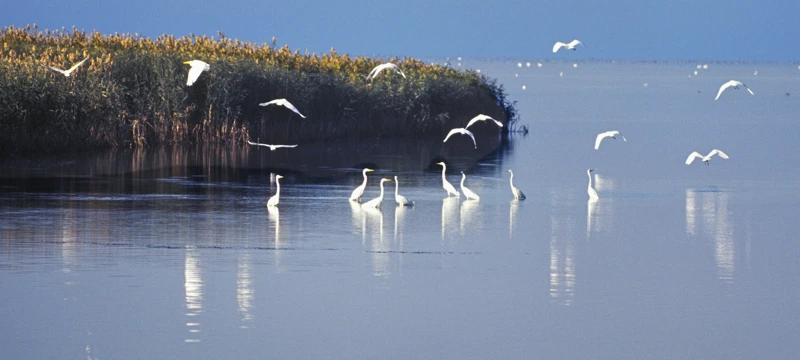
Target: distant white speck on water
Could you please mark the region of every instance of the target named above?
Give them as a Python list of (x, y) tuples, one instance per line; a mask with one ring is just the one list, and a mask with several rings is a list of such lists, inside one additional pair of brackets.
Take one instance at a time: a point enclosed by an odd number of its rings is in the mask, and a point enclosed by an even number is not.
[(515, 73), (515, 77), (518, 77), (518, 75), (519, 74)]
[(755, 77), (756, 76), (758, 75), (758, 71), (756, 70), (754, 73)]
[(708, 64), (704, 64), (703, 67), (703, 69), (708, 69)]
[[(543, 65), (540, 61), (537, 65), (540, 69)], [(800, 69), (800, 66), (797, 67)]]
[(526, 90), (526, 86), (524, 84), (522, 87), (522, 90)]
[(698, 75), (698, 71), (696, 69), (694, 72), (694, 75)]
[(526, 62), (526, 67), (530, 67), (531, 65), (531, 63), (530, 62)]
[(559, 76), (563, 76), (564, 72), (563, 74), (563, 71), (559, 73)]
[(479, 73), (482, 71), (480, 69), (476, 69), (476, 72)]
[(573, 68), (577, 68), (578, 66), (577, 62), (576, 64), (575, 62), (573, 65)]
[(696, 67), (697, 69), (701, 69), (702, 67), (699, 63)]
[(521, 62), (517, 64), (518, 67), (522, 67), (522, 63)]
[(457, 60), (460, 61), (462, 60), (462, 57), (458, 57)]

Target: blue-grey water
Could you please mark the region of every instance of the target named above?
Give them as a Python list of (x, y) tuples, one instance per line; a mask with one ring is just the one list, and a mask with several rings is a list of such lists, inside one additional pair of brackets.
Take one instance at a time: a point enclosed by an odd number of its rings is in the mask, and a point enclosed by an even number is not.
[[(0, 171), (0, 344), (4, 358), (82, 358), (99, 359), (182, 358), (567, 358), (636, 359), (647, 358), (800, 358), (800, 220), (800, 169), (795, 143), (800, 130), (800, 69), (791, 64), (710, 64), (698, 70), (699, 63), (562, 62), (558, 61), (464, 59), (461, 64), (498, 79), (518, 105), (527, 134), (515, 133), (507, 144), (499, 141), (488, 124), (480, 130), (478, 151), (466, 142), (374, 140), (358, 144), (302, 144), (296, 149), (269, 150), (245, 146), (117, 150), (93, 154), (61, 154), (6, 162)], [(378, 178), (399, 176), (401, 193), (417, 202), (410, 208), (396, 208), (391, 182), (381, 211), (367, 211), (347, 201), (365, 166), (373, 167), (364, 201), (378, 196)], [(458, 188), (461, 170), (467, 174), (466, 185), (481, 196), (479, 202), (445, 197), (438, 160), (448, 162), (448, 180)], [(724, 150), (731, 158), (683, 164), (690, 151)], [(277, 190), (270, 173), (283, 174), (279, 208), (269, 211), (264, 203)], [(742, 80), (756, 95), (730, 88), (715, 102), (718, 86), (731, 79)], [(606, 139), (598, 151), (593, 148), (596, 133), (619, 129), (628, 141)], [(588, 202), (586, 169), (595, 167), (598, 202)], [(514, 184), (526, 193), (527, 201), (512, 201), (507, 169), (514, 169)]]

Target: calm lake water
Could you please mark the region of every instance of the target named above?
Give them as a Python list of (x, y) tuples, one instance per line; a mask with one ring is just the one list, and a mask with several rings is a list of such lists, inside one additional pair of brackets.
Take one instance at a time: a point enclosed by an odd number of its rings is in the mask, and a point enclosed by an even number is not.
[[(501, 143), (492, 127), (479, 128), (478, 151), (462, 139), (442, 145), (439, 138), (408, 141), (375, 140), (357, 144), (302, 144), (296, 149), (269, 150), (254, 147), (124, 150), (94, 154), (63, 155), (6, 163), (0, 170), (0, 348), (6, 358), (354, 358), (494, 358), (719, 358), (800, 358), (800, 220), (800, 163), (795, 145), (800, 129), (800, 71), (795, 64), (710, 64), (698, 70), (698, 63), (554, 62), (464, 59), (461, 64), (498, 79), (518, 103), (521, 122), (530, 132)], [(364, 200), (378, 196), (378, 178), (399, 176), (401, 193), (417, 202), (412, 208), (396, 208), (391, 182), (381, 211), (364, 211), (346, 199), (362, 180), (360, 168), (373, 167)], [(468, 174), (466, 185), (482, 197), (478, 202), (445, 197), (438, 160), (448, 162), (448, 180), (458, 187), (461, 170)], [(709, 152), (713, 147), (725, 151), (731, 159), (683, 165), (690, 151)], [(270, 174), (283, 174), (279, 209), (268, 210), (264, 202), (277, 190)], [(586, 169), (595, 167), (600, 201), (588, 202)], [(718, 86), (731, 79), (742, 80), (756, 95), (730, 88), (715, 102)], [(593, 148), (596, 133), (619, 129), (628, 141), (607, 139), (596, 152)], [(513, 169), (515, 185), (526, 193), (527, 201), (512, 201), (506, 169)]]

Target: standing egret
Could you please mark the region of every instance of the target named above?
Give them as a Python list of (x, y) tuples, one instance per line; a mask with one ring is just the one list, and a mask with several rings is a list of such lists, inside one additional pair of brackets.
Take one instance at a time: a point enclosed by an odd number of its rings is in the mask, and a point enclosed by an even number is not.
[(386, 69), (390, 69), (401, 75), (405, 78), (407, 78), (406, 77), (402, 71), (399, 67), (399, 66), (392, 63), (385, 63), (380, 65), (379, 65), (372, 69), (369, 74), (368, 73), (367, 80), (369, 80), (375, 78), (380, 72)]
[(479, 200), (479, 196), (476, 193), (464, 186), (464, 182), (466, 177), (463, 171), (461, 171), (462, 177), (460, 185), (461, 190), (465, 196), (467, 200)]
[(510, 170), (506, 170), (510, 173), (510, 187), (515, 200), (525, 200), (526, 198), (523, 192), (514, 186), (513, 181), (514, 174), (513, 173), (511, 169), (508, 169)]
[(404, 196), (399, 194), (399, 184), (398, 177), (394, 175), (395, 187), (395, 201), (396, 201), (398, 205), (405, 206), (412, 206), (415, 202), (411, 201)]
[(361, 202), (359, 201), (362, 196), (366, 187), (367, 181), (367, 177), (366, 173), (374, 171), (373, 169), (368, 168), (364, 168), (362, 172), (363, 176), (364, 179), (362, 184), (353, 190), (353, 191), (349, 199), (351, 201)]
[(384, 187), (383, 183), (386, 182), (391, 182), (391, 179), (387, 178), (382, 178), (380, 182), (380, 193), (379, 197), (376, 198), (369, 201), (365, 203), (361, 204), (362, 208), (372, 208), (379, 209), (384, 197)]
[(553, 47), (553, 53), (556, 53), (559, 49), (563, 47), (567, 50), (576, 50), (576, 48), (575, 48), (578, 44), (583, 45), (579, 40), (575, 39), (568, 43), (558, 42), (555, 43)]
[[(489, 116), (483, 114), (479, 114), (470, 120), (464, 129), (468, 129), (470, 126), (479, 121), (492, 120), (498, 126), (503, 128), (503, 124), (499, 121)], [(523, 88), (524, 90), (524, 85)]]
[(468, 130), (464, 128), (455, 128), (451, 130), (450, 131), (443, 141), (444, 142), (446, 142), (452, 135), (457, 134), (461, 134), (468, 135), (472, 140), (476, 150), (477, 146), (475, 138), (473, 133)]
[(745, 88), (751, 95), (755, 95), (754, 94), (746, 85), (739, 81), (735, 80), (731, 80), (727, 82), (720, 86), (718, 93), (715, 99), (716, 100), (718, 99), (723, 92), (724, 91), (729, 88), (732, 87), (735, 89), (739, 89), (739, 85)]
[(595, 143), (594, 150), (598, 150), (601, 143), (605, 138), (610, 138), (608, 137), (615, 139), (617, 135), (621, 136), (625, 142), (627, 141), (623, 135), (619, 132), (619, 131), (616, 130), (612, 131), (608, 131), (598, 134), (596, 138)]
[(276, 150), (278, 148), (282, 148), (284, 147), (289, 148), (293, 148), (297, 146), (297, 144), (291, 145), (275, 145), (267, 144), (252, 142), (248, 140), (247, 143), (250, 145), (261, 146), (268, 147), (272, 151)]
[(442, 172), (442, 177), (443, 187), (446, 192), (447, 192), (449, 198), (451, 194), (452, 194), (458, 197), (460, 197), (460, 193), (456, 190), (452, 184), (447, 181), (445, 176), (446, 168), (446, 164), (443, 162), (438, 162), (437, 165), (441, 165), (443, 167)]
[(198, 60), (192, 60), (190, 61), (184, 61), (184, 64), (190, 65), (190, 69), (189, 71), (186, 85), (191, 87), (199, 77), (203, 71), (210, 71), (210, 65), (204, 61)]
[(269, 199), (267, 203), (268, 208), (269, 207), (273, 207), (279, 205), (280, 187), (279, 179), (283, 178), (283, 176), (281, 175), (276, 175), (275, 178), (275, 182), (277, 186), (276, 194), (270, 198)]
[(277, 99), (269, 101), (270, 102), (260, 103), (259, 106), (263, 106), (276, 105), (283, 106), (289, 109), (297, 114), (303, 118), (307, 117), (302, 114), (301, 114), (297, 108), (284, 98), (280, 98), (282, 99)]
[(593, 181), (591, 172), (595, 171), (593, 170), (595, 169), (587, 169), (587, 174), (589, 178), (589, 183), (587, 189), (588, 194), (590, 199), (590, 201), (595, 201), (599, 199), (599, 196), (597, 192), (594, 188), (593, 185)]
[(709, 160), (715, 155), (717, 155), (723, 159), (729, 159), (728, 155), (720, 150), (714, 148), (710, 153), (704, 156), (696, 151), (691, 153), (688, 157), (685, 163), (689, 165), (693, 162), (695, 158), (700, 158), (707, 165), (709, 164)]
[(86, 58), (77, 63), (67, 70), (63, 70), (52, 66), (46, 65), (41, 65), (48, 68), (54, 71), (58, 72), (62, 74), (66, 77), (70, 77), (71, 74), (81, 65), (87, 60), (89, 59), (88, 55)]

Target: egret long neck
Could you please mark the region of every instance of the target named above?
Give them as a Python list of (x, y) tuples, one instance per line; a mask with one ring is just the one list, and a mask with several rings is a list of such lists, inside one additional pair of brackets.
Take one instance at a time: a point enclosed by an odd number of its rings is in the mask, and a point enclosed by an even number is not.
[(395, 181), (395, 195), (397, 196), (399, 193), (399, 183), (396, 179)]
[(366, 176), (367, 171), (364, 171), (362, 172), (363, 176), (363, 181), (362, 186), (365, 187), (367, 183), (367, 174)]
[(280, 185), (279, 178), (276, 178), (276, 186), (277, 184), (276, 196), (278, 196), (280, 192)]
[(592, 187), (593, 180), (590, 172), (587, 172), (587, 174), (589, 178), (589, 183), (588, 185), (591, 189), (593, 186)]
[(445, 175), (446, 167), (445, 165), (441, 165), (443, 166), (442, 173), (442, 178), (444, 182), (446, 179)]
[(384, 195), (384, 181), (381, 181), (380, 184), (380, 198), (383, 199)]
[(462, 176), (461, 182), (460, 184), (463, 189), (464, 186), (465, 176), (463, 173)]
[(514, 186), (513, 185), (513, 176), (514, 178), (513, 172), (509, 173), (511, 174), (510, 179), (510, 185), (513, 189)]

